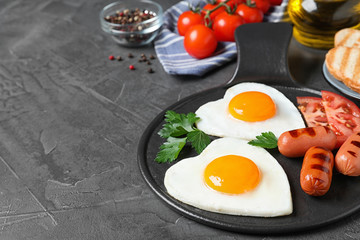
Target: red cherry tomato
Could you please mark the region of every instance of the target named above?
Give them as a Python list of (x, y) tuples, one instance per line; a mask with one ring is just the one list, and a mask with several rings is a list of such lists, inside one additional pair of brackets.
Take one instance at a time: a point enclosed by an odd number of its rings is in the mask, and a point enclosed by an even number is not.
[(270, 4), (274, 6), (275, 5), (281, 5), (281, 4), (283, 0), (269, 0)]
[(231, 14), (225, 11), (215, 17), (213, 24), (213, 29), (217, 40), (220, 41), (235, 41), (234, 36), (235, 29), (239, 26), (245, 23), (245, 22), (241, 16), (237, 14)]
[(213, 31), (209, 28), (204, 25), (200, 24), (191, 27), (186, 33), (184, 39), (184, 45), (185, 49), (189, 54), (191, 56), (200, 59), (205, 58), (211, 55), (215, 50), (217, 46), (217, 42), (216, 37)]
[[(210, 14), (210, 19), (213, 21), (218, 14), (226, 10), (226, 8), (227, 7), (223, 6), (219, 8)], [(214, 4), (208, 3), (210, 4), (206, 4), (203, 8), (203, 14), (206, 14), (206, 10), (211, 10), (215, 8), (219, 4)]]
[(264, 14), (267, 13), (271, 5), (270, 4), (269, 0), (252, 0), (252, 2), (256, 4), (256, 7), (260, 9)]
[(177, 23), (177, 27), (179, 35), (184, 36), (186, 32), (190, 27), (194, 25), (201, 24), (204, 22), (203, 17), (204, 16), (200, 13), (197, 13), (189, 10), (182, 13), (179, 17)]
[(246, 23), (251, 23), (262, 22), (263, 18), (263, 13), (259, 8), (255, 7), (247, 6), (249, 5), (242, 3), (244, 4), (241, 4), (237, 7), (236, 12), (237, 13), (244, 19)]
[[(226, 3), (226, 4), (232, 8), (233, 7), (245, 2), (245, 0), (231, 0)], [(226, 1), (227, 0), (218, 0), (218, 3)]]

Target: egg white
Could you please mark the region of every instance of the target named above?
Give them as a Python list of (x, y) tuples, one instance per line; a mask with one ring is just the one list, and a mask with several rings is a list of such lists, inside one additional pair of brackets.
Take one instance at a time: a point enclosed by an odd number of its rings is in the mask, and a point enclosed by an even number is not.
[[(250, 140), (261, 134), (261, 133), (270, 131), (274, 133), (276, 137), (279, 137), (283, 132), (299, 128), (304, 128), (305, 125), (300, 113), (291, 101), (282, 93), (276, 89), (266, 85), (258, 83), (240, 83), (228, 89), (223, 98), (216, 101), (209, 102), (201, 106), (195, 113), (200, 119), (196, 124), (198, 129), (199, 129), (210, 135), (221, 137), (235, 137)], [(247, 122), (235, 118), (228, 112), (228, 105), (232, 98), (240, 93), (249, 91), (256, 91), (265, 93), (272, 98), (276, 105), (277, 110), (275, 116), (267, 120), (256, 122)]]
[[(201, 154), (195, 157), (184, 159), (170, 167), (165, 174), (164, 183), (169, 194), (180, 201), (201, 209), (213, 212), (236, 215), (263, 217), (273, 217), (292, 214), (293, 208), (290, 187), (286, 174), (278, 162), (264, 149), (247, 144), (247, 141), (233, 138), (221, 138), (211, 142)], [(252, 191), (241, 194), (225, 194), (214, 190), (207, 186), (203, 179), (203, 174), (207, 164), (218, 157), (231, 154), (242, 156), (249, 158), (257, 165), (261, 173), (261, 180), (257, 187)]]

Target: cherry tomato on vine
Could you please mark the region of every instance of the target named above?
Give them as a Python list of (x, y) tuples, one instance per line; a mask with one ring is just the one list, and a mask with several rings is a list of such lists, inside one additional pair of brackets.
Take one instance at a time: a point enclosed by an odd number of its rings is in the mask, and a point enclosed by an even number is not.
[(227, 13), (229, 12), (224, 11), (215, 17), (213, 24), (213, 29), (217, 40), (220, 41), (230, 41), (234, 42), (235, 41), (234, 36), (235, 29), (239, 26), (245, 23), (245, 22), (241, 16), (235, 13), (236, 14)]
[[(244, 2), (246, 0), (229, 0), (226, 4), (232, 8), (233, 7), (236, 5), (236, 6)], [(227, 1), (225, 0), (218, 0), (218, 3)]]
[(186, 32), (190, 27), (194, 25), (201, 24), (205, 21), (203, 19), (204, 15), (200, 13), (198, 13), (190, 10), (182, 13), (179, 17), (177, 23), (177, 27), (179, 35), (184, 36)]
[[(221, 6), (221, 7), (217, 9), (213, 12), (210, 14), (210, 18), (212, 22), (218, 14), (226, 10), (226, 7), (225, 6)], [(207, 4), (203, 7), (203, 14), (206, 14), (206, 10), (211, 10), (215, 8), (216, 6), (217, 8), (218, 3), (213, 4), (209, 3)]]
[(241, 16), (242, 16), (246, 23), (251, 23), (262, 22), (263, 18), (263, 13), (259, 8), (247, 5), (248, 4), (243, 3), (238, 6), (235, 12)]
[(215, 50), (217, 46), (217, 42), (216, 37), (213, 31), (208, 27), (204, 25), (200, 24), (191, 27), (186, 33), (184, 37), (184, 45), (185, 49), (189, 54), (191, 56), (200, 59), (205, 58), (211, 55)]
[(255, 3), (257, 8), (259, 8), (264, 14), (267, 13), (271, 5), (270, 4), (269, 0), (252, 0), (252, 3)]
[(281, 5), (281, 4), (283, 0), (269, 0), (270, 4), (274, 6), (275, 5)]

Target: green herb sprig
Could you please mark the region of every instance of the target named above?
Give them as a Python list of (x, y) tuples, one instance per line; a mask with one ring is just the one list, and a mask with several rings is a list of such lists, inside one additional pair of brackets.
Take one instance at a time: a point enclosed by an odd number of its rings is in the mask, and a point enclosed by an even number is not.
[(264, 132), (260, 134), (262, 135), (256, 136), (256, 139), (250, 141), (247, 143), (254, 146), (258, 146), (263, 148), (272, 149), (277, 147), (277, 142), (278, 140), (274, 133), (270, 132)]
[(196, 113), (180, 114), (173, 111), (169, 110), (170, 111), (166, 111), (165, 118), (165, 123), (162, 128), (158, 133), (161, 137), (166, 139), (166, 142), (160, 146), (160, 150), (156, 156), (155, 161), (159, 163), (171, 162), (177, 159), (179, 154), (188, 141), (198, 154), (201, 153), (210, 142), (210, 137), (205, 133), (195, 127), (195, 123), (201, 119), (194, 114)]

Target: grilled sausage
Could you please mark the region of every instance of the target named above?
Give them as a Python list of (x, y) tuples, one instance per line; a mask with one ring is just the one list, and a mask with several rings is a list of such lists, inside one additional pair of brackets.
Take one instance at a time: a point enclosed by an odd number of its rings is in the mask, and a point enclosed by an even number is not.
[(332, 175), (334, 163), (334, 157), (331, 151), (325, 148), (319, 147), (311, 147), (306, 153), (304, 159), (300, 175), (300, 183), (303, 190), (306, 193), (313, 196), (321, 196), (328, 192), (331, 184), (332, 179)]
[(306, 152), (310, 147), (315, 146), (323, 147), (332, 150), (334, 149), (337, 141), (336, 135), (330, 128), (322, 126), (318, 126), (316, 127), (311, 127), (298, 129), (285, 132), (281, 134), (278, 140), (278, 148), (281, 154), (287, 157), (297, 157), (304, 156)]
[(352, 176), (359, 176), (360, 174), (360, 132), (356, 132), (349, 136), (348, 138), (339, 149), (335, 157), (335, 166), (337, 170), (341, 173), (345, 175)]

